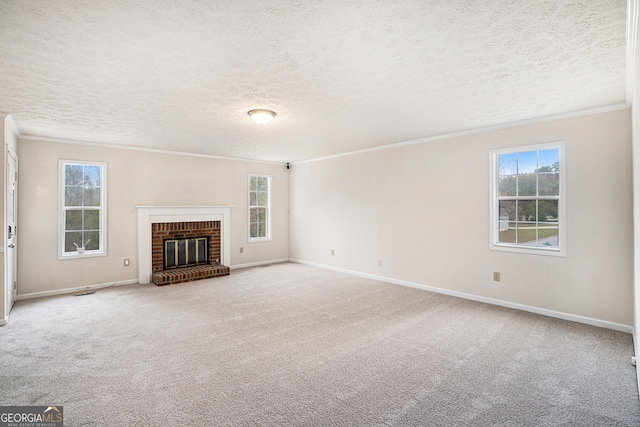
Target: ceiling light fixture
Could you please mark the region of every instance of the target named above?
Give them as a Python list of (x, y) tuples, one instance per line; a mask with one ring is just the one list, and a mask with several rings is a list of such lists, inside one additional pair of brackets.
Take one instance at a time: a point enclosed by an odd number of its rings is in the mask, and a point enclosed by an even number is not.
[(256, 109), (248, 111), (249, 115), (254, 122), (260, 125), (265, 125), (269, 123), (276, 115), (276, 113), (272, 111), (264, 109)]

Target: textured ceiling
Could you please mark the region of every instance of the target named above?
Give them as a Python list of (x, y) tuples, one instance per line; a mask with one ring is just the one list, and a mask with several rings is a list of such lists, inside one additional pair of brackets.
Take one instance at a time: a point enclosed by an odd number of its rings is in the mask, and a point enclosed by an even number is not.
[[(293, 162), (377, 146), (626, 102), (626, 0), (317, 0), (313, 1), (279, 0), (165, 0), (147, 1), (113, 0), (0, 0), (0, 111), (11, 114), (22, 134), (259, 160)], [(272, 123), (263, 127), (253, 124), (246, 113), (252, 108), (269, 108), (278, 114)]]

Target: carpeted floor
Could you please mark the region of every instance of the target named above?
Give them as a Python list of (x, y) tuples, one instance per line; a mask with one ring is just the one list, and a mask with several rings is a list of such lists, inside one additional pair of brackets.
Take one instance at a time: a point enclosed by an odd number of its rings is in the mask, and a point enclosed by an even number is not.
[(479, 426), (639, 426), (640, 413), (631, 335), (286, 262), (267, 267), (231, 271), (230, 276), (170, 286), (136, 285), (105, 289), (86, 296), (61, 296), (16, 302), (8, 325), (0, 328), (0, 405), (63, 405), (66, 426), (362, 425)]

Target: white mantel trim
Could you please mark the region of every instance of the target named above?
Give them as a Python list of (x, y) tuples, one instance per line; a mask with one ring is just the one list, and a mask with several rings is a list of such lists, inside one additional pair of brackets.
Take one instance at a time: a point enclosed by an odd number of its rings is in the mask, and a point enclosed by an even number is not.
[(231, 206), (137, 206), (138, 214), (138, 279), (140, 284), (151, 283), (152, 266), (151, 251), (151, 224), (155, 223), (176, 222), (221, 221), (221, 257), (220, 264), (230, 267), (230, 233), (231, 229), (230, 220), (230, 214)]

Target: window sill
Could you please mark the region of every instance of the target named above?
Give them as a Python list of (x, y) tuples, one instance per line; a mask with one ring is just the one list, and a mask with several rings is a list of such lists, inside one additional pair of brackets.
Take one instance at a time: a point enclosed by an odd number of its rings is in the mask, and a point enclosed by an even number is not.
[(107, 255), (106, 251), (93, 251), (89, 252), (86, 252), (82, 254), (78, 253), (69, 253), (63, 254), (58, 256), (58, 260), (65, 260), (76, 259), (89, 258), (105, 256)]
[(272, 241), (272, 238), (268, 237), (270, 238), (249, 238), (248, 243), (253, 243), (268, 242)]
[(566, 250), (563, 248), (554, 248), (532, 247), (526, 247), (513, 245), (501, 244), (490, 244), (490, 250), (508, 252), (525, 254), (534, 255), (553, 256), (560, 257), (566, 257)]

